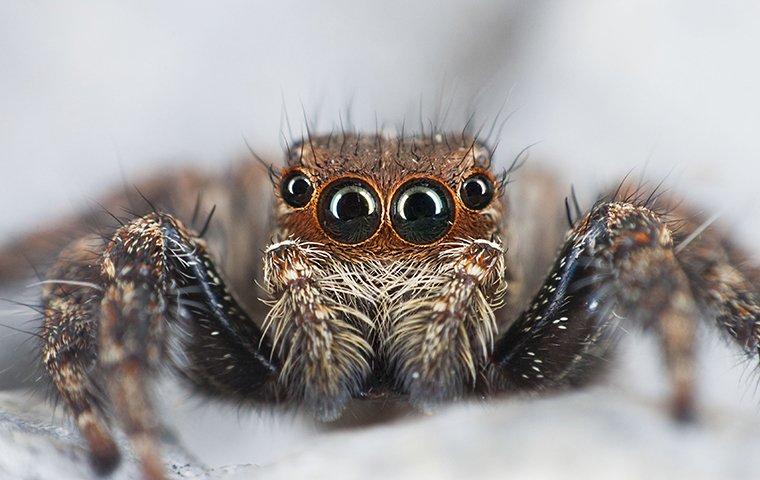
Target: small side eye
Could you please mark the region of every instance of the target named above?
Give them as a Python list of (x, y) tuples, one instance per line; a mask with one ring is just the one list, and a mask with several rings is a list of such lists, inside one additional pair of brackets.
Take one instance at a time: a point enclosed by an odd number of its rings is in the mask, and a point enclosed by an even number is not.
[(480, 174), (476, 174), (467, 178), (462, 184), (460, 190), (460, 198), (466, 207), (473, 210), (480, 210), (489, 205), (494, 195), (494, 186), (492, 182), (486, 175)]
[(284, 178), (281, 185), (281, 195), (285, 202), (292, 207), (297, 208), (306, 206), (309, 202), (313, 194), (314, 190), (311, 182), (307, 176), (300, 172), (293, 172)]
[(379, 200), (371, 187), (359, 179), (345, 179), (337, 181), (325, 188), (324, 192), (320, 196), (318, 210), (320, 223), (327, 234), (338, 242), (346, 244), (355, 244), (363, 242), (372, 236), (379, 227), (381, 220), (381, 205)]

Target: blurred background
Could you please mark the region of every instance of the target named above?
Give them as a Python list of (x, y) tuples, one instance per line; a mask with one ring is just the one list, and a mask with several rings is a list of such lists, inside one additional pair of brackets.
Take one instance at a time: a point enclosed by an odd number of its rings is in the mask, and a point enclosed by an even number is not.
[[(599, 191), (634, 169), (656, 183), (667, 176), (667, 185), (710, 212), (720, 212), (722, 221), (758, 259), (760, 231), (760, 139), (760, 67), (756, 59), (760, 36), (760, 3), (753, 1), (713, 2), (705, 0), (637, 1), (590, 0), (571, 2), (529, 1), (306, 1), (132, 2), (70, 1), (0, 2), (0, 242), (88, 205), (109, 187), (158, 169), (189, 163), (214, 170), (246, 155), (244, 137), (260, 154), (279, 159), (286, 115), (298, 136), (302, 130), (302, 105), (315, 129), (328, 132), (348, 110), (356, 126), (374, 132), (375, 126), (429, 118), (451, 101), (450, 126), (459, 130), (472, 109), (486, 122), (504, 105), (511, 117), (499, 137), (499, 161), (506, 162), (532, 143), (531, 161), (548, 167), (577, 187), (587, 205)], [(397, 461), (395, 475), (452, 479), (468, 468), (487, 477), (509, 472), (531, 478), (573, 473), (546, 458), (577, 459), (597, 447), (615, 461), (589, 460), (578, 476), (675, 472), (657, 467), (663, 463), (707, 479), (756, 473), (760, 450), (759, 401), (751, 366), (716, 342), (705, 341), (703, 393), (705, 408), (737, 428), (676, 434), (660, 414), (633, 413), (624, 421), (625, 411), (664, 401), (664, 388), (651, 340), (639, 339), (627, 348), (609, 389), (569, 400), (565, 418), (550, 406), (455, 407), (438, 417), (400, 425), (401, 438), (389, 426), (362, 433), (362, 443), (352, 440), (353, 433), (324, 434), (319, 426), (298, 417), (262, 419), (215, 406), (200, 406), (178, 394), (167, 410), (184, 443), (206, 464), (274, 464), (273, 477), (292, 452), (306, 452), (326, 441), (332, 469), (355, 460), (371, 479), (396, 458), (385, 441), (430, 442), (421, 432), (476, 439), (498, 434), (526, 455), (492, 458), (468, 443)], [(19, 335), (0, 331), (0, 371), (24, 362)], [(624, 443), (618, 422), (650, 425), (649, 433)], [(327, 453), (301, 459), (317, 479), (327, 470)], [(498, 428), (488, 415), (513, 417), (514, 425)], [(548, 441), (566, 450), (541, 456)], [(341, 444), (375, 448), (351, 454)], [(14, 387), (14, 375), (0, 378), (6, 388)], [(437, 467), (466, 458), (448, 470)], [(530, 435), (534, 442), (520, 442), (521, 435)], [(617, 401), (618, 406), (589, 408)]]

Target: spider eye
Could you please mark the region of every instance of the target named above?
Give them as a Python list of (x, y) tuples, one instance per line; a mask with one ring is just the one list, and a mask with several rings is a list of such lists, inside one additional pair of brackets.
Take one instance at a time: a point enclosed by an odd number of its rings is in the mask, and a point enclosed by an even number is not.
[(392, 201), (391, 220), (394, 228), (400, 237), (409, 242), (416, 244), (429, 244), (441, 238), (451, 227), (454, 215), (452, 200), (447, 190), (439, 183), (426, 179), (415, 179), (406, 183), (399, 188)]
[(476, 174), (467, 178), (462, 184), (460, 190), (460, 198), (466, 207), (473, 210), (480, 210), (489, 205), (494, 195), (494, 186), (492, 182), (486, 175), (480, 174)]
[(380, 203), (372, 188), (363, 181), (356, 179), (338, 180), (327, 187), (319, 200), (319, 220), (326, 233), (338, 242), (349, 244), (361, 243), (371, 237), (378, 228), (381, 221)]
[(312, 184), (308, 177), (299, 172), (294, 172), (284, 178), (281, 185), (281, 191), (282, 197), (286, 203), (292, 207), (297, 208), (304, 207), (309, 203), (314, 191)]

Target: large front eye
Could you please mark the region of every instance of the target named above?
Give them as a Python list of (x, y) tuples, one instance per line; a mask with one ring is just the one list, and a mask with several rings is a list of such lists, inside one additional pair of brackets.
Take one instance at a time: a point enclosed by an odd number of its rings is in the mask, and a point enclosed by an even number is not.
[(460, 198), (466, 207), (473, 210), (480, 210), (489, 205), (494, 195), (494, 186), (491, 180), (486, 175), (480, 174), (476, 174), (467, 178), (462, 184), (460, 190)]
[(363, 181), (356, 179), (337, 180), (326, 187), (320, 198), (318, 209), (320, 223), (327, 234), (338, 242), (349, 244), (355, 244), (363, 242), (373, 235), (380, 225), (381, 219), (380, 203), (372, 188)]
[(297, 208), (306, 206), (310, 200), (314, 190), (311, 182), (307, 176), (300, 172), (296, 171), (286, 176), (283, 180), (281, 186), (281, 195), (285, 202), (292, 207)]
[(447, 233), (452, 224), (454, 215), (452, 200), (446, 188), (437, 182), (425, 179), (415, 179), (406, 183), (399, 188), (392, 201), (391, 220), (394, 228), (400, 237), (411, 243), (418, 244), (428, 244), (437, 240)]

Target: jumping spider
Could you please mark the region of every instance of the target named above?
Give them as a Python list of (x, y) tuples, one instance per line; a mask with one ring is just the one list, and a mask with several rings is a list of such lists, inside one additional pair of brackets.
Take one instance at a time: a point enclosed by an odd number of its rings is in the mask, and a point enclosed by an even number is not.
[[(452, 399), (503, 392), (540, 392), (582, 385), (594, 376), (614, 344), (619, 323), (638, 324), (658, 334), (672, 385), (672, 411), (679, 418), (689, 418), (694, 407), (696, 319), (708, 318), (750, 355), (756, 355), (760, 341), (759, 274), (711, 223), (656, 194), (621, 188), (598, 201), (586, 213), (568, 208), (570, 227), (563, 239), (545, 213), (562, 209), (555, 184), (538, 175), (528, 175), (522, 188), (493, 173), (490, 150), (470, 136), (433, 133), (410, 138), (345, 133), (307, 138), (289, 148), (284, 168), (269, 168), (274, 191), (270, 233), (266, 234), (266, 176), (257, 162), (244, 163), (221, 177), (182, 171), (139, 186), (150, 207), (133, 206), (133, 215), (111, 230), (85, 236), (67, 246), (49, 270), (43, 291), (42, 362), (90, 447), (94, 467), (103, 474), (118, 465), (119, 452), (110, 431), (109, 411), (121, 423), (149, 480), (164, 478), (150, 381), (165, 364), (199, 392), (240, 402), (302, 406), (322, 420), (335, 419), (351, 398), (401, 395), (423, 410)], [(96, 219), (84, 216), (10, 245), (0, 256), (5, 279), (16, 274), (20, 250), (45, 250), (44, 244)], [(178, 217), (199, 208), (199, 192), (218, 209), (212, 228), (199, 232)], [(534, 257), (544, 244), (561, 248), (552, 266)], [(128, 194), (116, 194), (103, 202), (110, 209), (128, 202)], [(259, 302), (253, 280), (258, 273), (267, 300)], [(549, 266), (548, 275), (535, 274)]]

